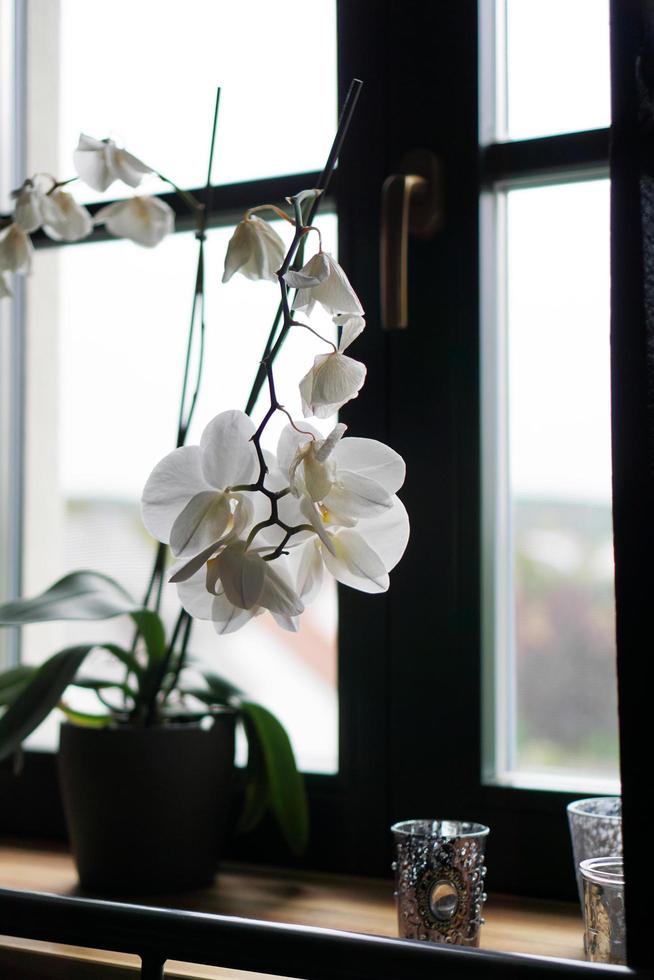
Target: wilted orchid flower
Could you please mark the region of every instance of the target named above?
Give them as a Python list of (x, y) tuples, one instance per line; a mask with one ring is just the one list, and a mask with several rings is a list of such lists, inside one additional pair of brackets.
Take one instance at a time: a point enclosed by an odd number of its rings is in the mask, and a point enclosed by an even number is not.
[(207, 559), (206, 568), (197, 570), (193, 561), (175, 569), (170, 580), (176, 583), (180, 602), (192, 616), (213, 621), (215, 630), (220, 634), (233, 632), (245, 625), (253, 618), (268, 610), (280, 626), (291, 631), (298, 631), (297, 617), (304, 611), (304, 605), (291, 584), (290, 577), (283, 564), (284, 558), (265, 562), (256, 549), (249, 548), (244, 541), (238, 540), (226, 545), (215, 557)]
[(222, 282), (226, 284), (237, 271), (250, 280), (262, 279), (276, 281), (276, 273), (282, 265), (285, 254), (285, 247), (281, 238), (268, 222), (249, 213), (237, 226), (228, 245), (225, 260)]
[(100, 141), (81, 133), (78, 146), (73, 155), (74, 166), (80, 178), (95, 190), (103, 192), (116, 180), (120, 180), (132, 187), (137, 187), (145, 175), (153, 172), (141, 161), (125, 150), (117, 147), (114, 141), (110, 139)]
[(356, 315), (342, 315), (334, 318), (335, 322), (342, 327), (341, 338), (337, 349), (330, 353), (316, 356), (312, 369), (302, 378), (299, 386), (304, 417), (327, 418), (332, 415), (347, 402), (355, 398), (362, 387), (366, 376), (366, 366), (343, 353), (363, 330), (365, 326), (364, 318)]
[(28, 275), (31, 270), (33, 248), (26, 232), (14, 222), (0, 234), (0, 272), (10, 272)]
[(174, 213), (169, 205), (159, 199), (147, 196), (136, 196), (128, 200), (116, 202), (101, 209), (96, 215), (94, 221), (96, 225), (103, 223), (114, 236), (126, 238), (146, 247), (154, 247), (168, 234), (174, 230)]
[(11, 297), (13, 295), (10, 288), (5, 275), (2, 273), (0, 273), (0, 299)]
[(194, 557), (208, 549), (208, 554), (199, 567), (211, 556), (217, 542), (224, 542), (231, 536), (238, 536), (252, 520), (252, 503), (241, 493), (232, 491), (231, 487), (251, 483), (257, 470), (258, 462), (254, 446), (250, 440), (255, 431), (253, 423), (244, 413), (235, 410), (221, 413), (209, 423), (202, 434), (199, 446), (188, 446), (175, 449), (157, 464), (147, 481), (142, 495), (142, 516), (145, 526), (156, 539), (169, 544), (176, 557)]
[(41, 209), (42, 193), (32, 180), (27, 180), (19, 190), (15, 191), (12, 195), (15, 199), (13, 219), (25, 232), (29, 233), (38, 229), (42, 222), (42, 213)]
[(287, 284), (299, 290), (293, 304), (295, 310), (306, 310), (307, 315), (310, 315), (317, 301), (331, 314), (353, 314), (362, 315), (364, 311), (362, 306), (343, 270), (333, 257), (328, 253), (319, 251), (298, 271), (289, 270), (284, 277)]
[(54, 240), (75, 241), (85, 238), (92, 231), (93, 223), (90, 213), (74, 199), (71, 194), (56, 187), (52, 192), (41, 196), (40, 208), (42, 217), (43, 228), (47, 235)]

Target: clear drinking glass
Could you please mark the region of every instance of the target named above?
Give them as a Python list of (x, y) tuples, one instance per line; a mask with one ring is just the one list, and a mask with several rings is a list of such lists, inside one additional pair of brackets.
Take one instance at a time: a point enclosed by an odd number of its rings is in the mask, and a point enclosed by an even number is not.
[(581, 862), (580, 869), (583, 881), (584, 901), (584, 946), (587, 957), (590, 961), (617, 964), (626, 964), (626, 958), (623, 863), (621, 857), (610, 856), (599, 858), (592, 858)]
[(451, 820), (422, 819), (402, 821), (391, 826), (397, 851), (394, 864), (399, 936), (405, 938), (478, 947), (482, 920), (481, 913), (486, 896), (483, 889), (486, 870), (484, 863), (485, 842), (490, 828), (479, 823)]
[(622, 857), (622, 830), (621, 797), (599, 797), (575, 801), (567, 807), (575, 870), (580, 902), (583, 911), (584, 903), (583, 879), (580, 869), (580, 863), (592, 858)]

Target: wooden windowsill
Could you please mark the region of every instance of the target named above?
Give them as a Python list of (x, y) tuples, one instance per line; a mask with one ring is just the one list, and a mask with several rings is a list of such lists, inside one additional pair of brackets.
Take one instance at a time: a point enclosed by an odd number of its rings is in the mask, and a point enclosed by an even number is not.
[[(398, 935), (391, 881), (225, 864), (212, 887), (181, 895), (131, 896), (129, 900), (139, 904), (160, 906), (393, 937)], [(577, 905), (570, 904), (490, 896), (484, 911), (485, 923), (482, 929), (481, 947), (490, 950), (583, 960), (581, 917)], [(30, 846), (8, 842), (0, 845), (0, 887), (48, 892), (65, 895), (80, 895), (73, 862), (67, 851), (36, 845)], [(115, 977), (131, 975), (138, 960), (132, 956), (0, 938), (0, 957), (28, 949), (37, 955), (47, 954), (80, 964), (77, 973), (42, 972), (42, 976), (87, 976), (82, 965), (90, 961), (122, 967), (107, 974)], [(194, 965), (169, 963), (166, 975), (208, 978), (244, 977), (241, 973)]]

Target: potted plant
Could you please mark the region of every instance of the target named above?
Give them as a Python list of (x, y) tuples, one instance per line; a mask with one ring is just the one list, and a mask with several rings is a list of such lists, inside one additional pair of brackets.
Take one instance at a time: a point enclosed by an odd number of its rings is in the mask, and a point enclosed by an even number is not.
[[(374, 440), (344, 437), (346, 426), (338, 422), (324, 435), (306, 419), (328, 419), (361, 390), (367, 369), (345, 352), (365, 327), (362, 306), (339, 263), (323, 250), (319, 230), (311, 223), (330, 179), (361, 83), (353, 83), (320, 184), (288, 199), (289, 209), (266, 203), (248, 210), (232, 235), (225, 258), (223, 283), (236, 274), (277, 283), (281, 302), (261, 358), (245, 411), (224, 411), (207, 423), (198, 446), (185, 445), (201, 379), (202, 357), (190, 400), (189, 351), (204, 325), (204, 297), (206, 205), (170, 183), (195, 214), (198, 262), (175, 449), (156, 465), (146, 483), (141, 502), (143, 522), (159, 544), (144, 601), (136, 603), (118, 583), (97, 571), (70, 573), (40, 595), (0, 606), (0, 625), (21, 625), (58, 619), (99, 620), (126, 614), (134, 623), (134, 639), (128, 648), (100, 641), (62, 649), (37, 669), (19, 666), (0, 676), (0, 758), (11, 754), (52, 709), (59, 707), (70, 722), (61, 729), (60, 777), (72, 841), (83, 885), (139, 890), (203, 884), (211, 875), (230, 807), (235, 723), (243, 726), (249, 747), (238, 830), (247, 831), (270, 809), (291, 849), (302, 851), (308, 832), (306, 798), (287, 734), (274, 716), (214, 673), (195, 669), (188, 653), (193, 618), (211, 620), (219, 636), (245, 627), (256, 615), (269, 614), (285, 629), (295, 631), (304, 608), (316, 596), (325, 571), (343, 584), (371, 593), (383, 593), (408, 541), (408, 517), (396, 494), (404, 479), (404, 462), (392, 449)], [(0, 237), (0, 271), (29, 272), (29, 233), (39, 226), (59, 237), (84, 237), (92, 222), (57, 181), (36, 175), (17, 192), (15, 213)], [(146, 173), (158, 173), (111, 142), (82, 136), (74, 157), (79, 177), (100, 191), (119, 178), (136, 187)], [(172, 217), (161, 200), (139, 196), (102, 208), (92, 220), (143, 245), (153, 246), (172, 228)], [(273, 368), (290, 330), (309, 330), (324, 347), (299, 383), (303, 419), (293, 419), (278, 398)], [(88, 677), (78, 673), (85, 658), (100, 646), (123, 668), (119, 679)], [(176, 585), (182, 609), (168, 637), (159, 610), (165, 581)], [(100, 714), (76, 711), (66, 699), (68, 685), (91, 688), (104, 708)], [(340, 334), (338, 344), (319, 334), (307, 321), (316, 305), (329, 312)], [(278, 412), (288, 419), (274, 454), (261, 445), (266, 426)], [(292, 240), (288, 248), (264, 215), (270, 213), (292, 226)], [(270, 401), (257, 425), (249, 418), (264, 384)], [(306, 262), (303, 250), (318, 237), (317, 249)]]

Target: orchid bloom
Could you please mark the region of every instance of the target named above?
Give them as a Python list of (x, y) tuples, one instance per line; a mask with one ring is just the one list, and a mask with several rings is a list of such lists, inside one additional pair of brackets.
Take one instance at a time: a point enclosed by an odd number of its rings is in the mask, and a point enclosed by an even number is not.
[(33, 248), (26, 232), (14, 222), (0, 233), (0, 272), (10, 272), (28, 275), (31, 271)]
[(71, 194), (56, 187), (52, 192), (41, 196), (40, 208), (42, 217), (43, 228), (47, 235), (54, 240), (75, 241), (85, 238), (92, 231), (93, 223), (90, 213), (74, 199)]
[(196, 557), (207, 550), (207, 555), (199, 567), (217, 550), (218, 546), (239, 535), (252, 520), (254, 506), (242, 493), (233, 491), (232, 487), (251, 483), (257, 470), (257, 457), (251, 438), (255, 431), (253, 423), (244, 413), (234, 410), (221, 413), (209, 423), (202, 434), (199, 446), (185, 446), (174, 450), (157, 464), (147, 481), (142, 495), (142, 516), (145, 526), (156, 539), (168, 544), (176, 557)]
[(319, 251), (298, 271), (291, 270), (285, 274), (285, 280), (288, 285), (299, 290), (293, 304), (295, 310), (304, 310), (310, 315), (316, 303), (320, 303), (329, 314), (351, 314), (361, 316), (364, 310), (343, 269), (329, 253)]
[(12, 194), (15, 200), (13, 219), (27, 234), (36, 230), (42, 225), (42, 212), (41, 207), (42, 193), (32, 180), (26, 181), (21, 188)]
[(105, 191), (115, 180), (120, 180), (132, 187), (138, 186), (144, 175), (152, 173), (152, 170), (141, 161), (125, 150), (116, 146), (112, 139), (99, 140), (81, 133), (78, 146), (73, 155), (74, 166), (80, 178), (96, 191)]
[(226, 284), (237, 271), (252, 281), (261, 279), (277, 281), (276, 274), (283, 262), (285, 254), (285, 247), (281, 238), (268, 222), (249, 213), (237, 226), (229, 242), (226, 254), (222, 281)]
[(136, 196), (130, 199), (119, 201), (102, 208), (95, 216), (95, 224), (105, 224), (110, 233), (118, 237), (126, 238), (145, 247), (154, 247), (168, 234), (174, 230), (174, 213), (171, 207), (160, 199), (147, 196)]
[(363, 330), (365, 325), (364, 319), (357, 315), (342, 315), (334, 317), (335, 322), (343, 328), (337, 351), (317, 356), (311, 369), (302, 379), (299, 386), (304, 417), (328, 418), (336, 412), (347, 402), (355, 398), (362, 387), (366, 376), (366, 368), (364, 364), (344, 354), (344, 352)]
[(293, 562), (298, 566), (296, 585), (299, 594), (305, 603), (316, 592), (321, 576), (322, 564), (340, 582), (366, 592), (386, 591), (389, 583), (388, 573), (402, 556), (408, 540), (409, 524), (405, 509), (395, 494), (404, 481), (405, 467), (402, 458), (390, 448), (375, 440), (342, 437), (346, 427), (339, 423), (326, 439), (305, 423), (303, 433), (293, 426), (287, 426), (282, 432), (277, 451), (278, 465), (288, 476), (292, 493), (300, 502), (300, 509), (318, 536), (303, 543)]
[(219, 634), (234, 632), (265, 611), (270, 611), (277, 623), (284, 629), (295, 632), (298, 628), (297, 619), (304, 609), (304, 605), (294, 589), (288, 573), (280, 560), (266, 561), (259, 555), (259, 549), (251, 549), (243, 540), (235, 540), (206, 562), (206, 569), (197, 569), (196, 563), (188, 562), (174, 570), (171, 580), (176, 583), (180, 601), (189, 614), (198, 618), (213, 621), (214, 627)]

